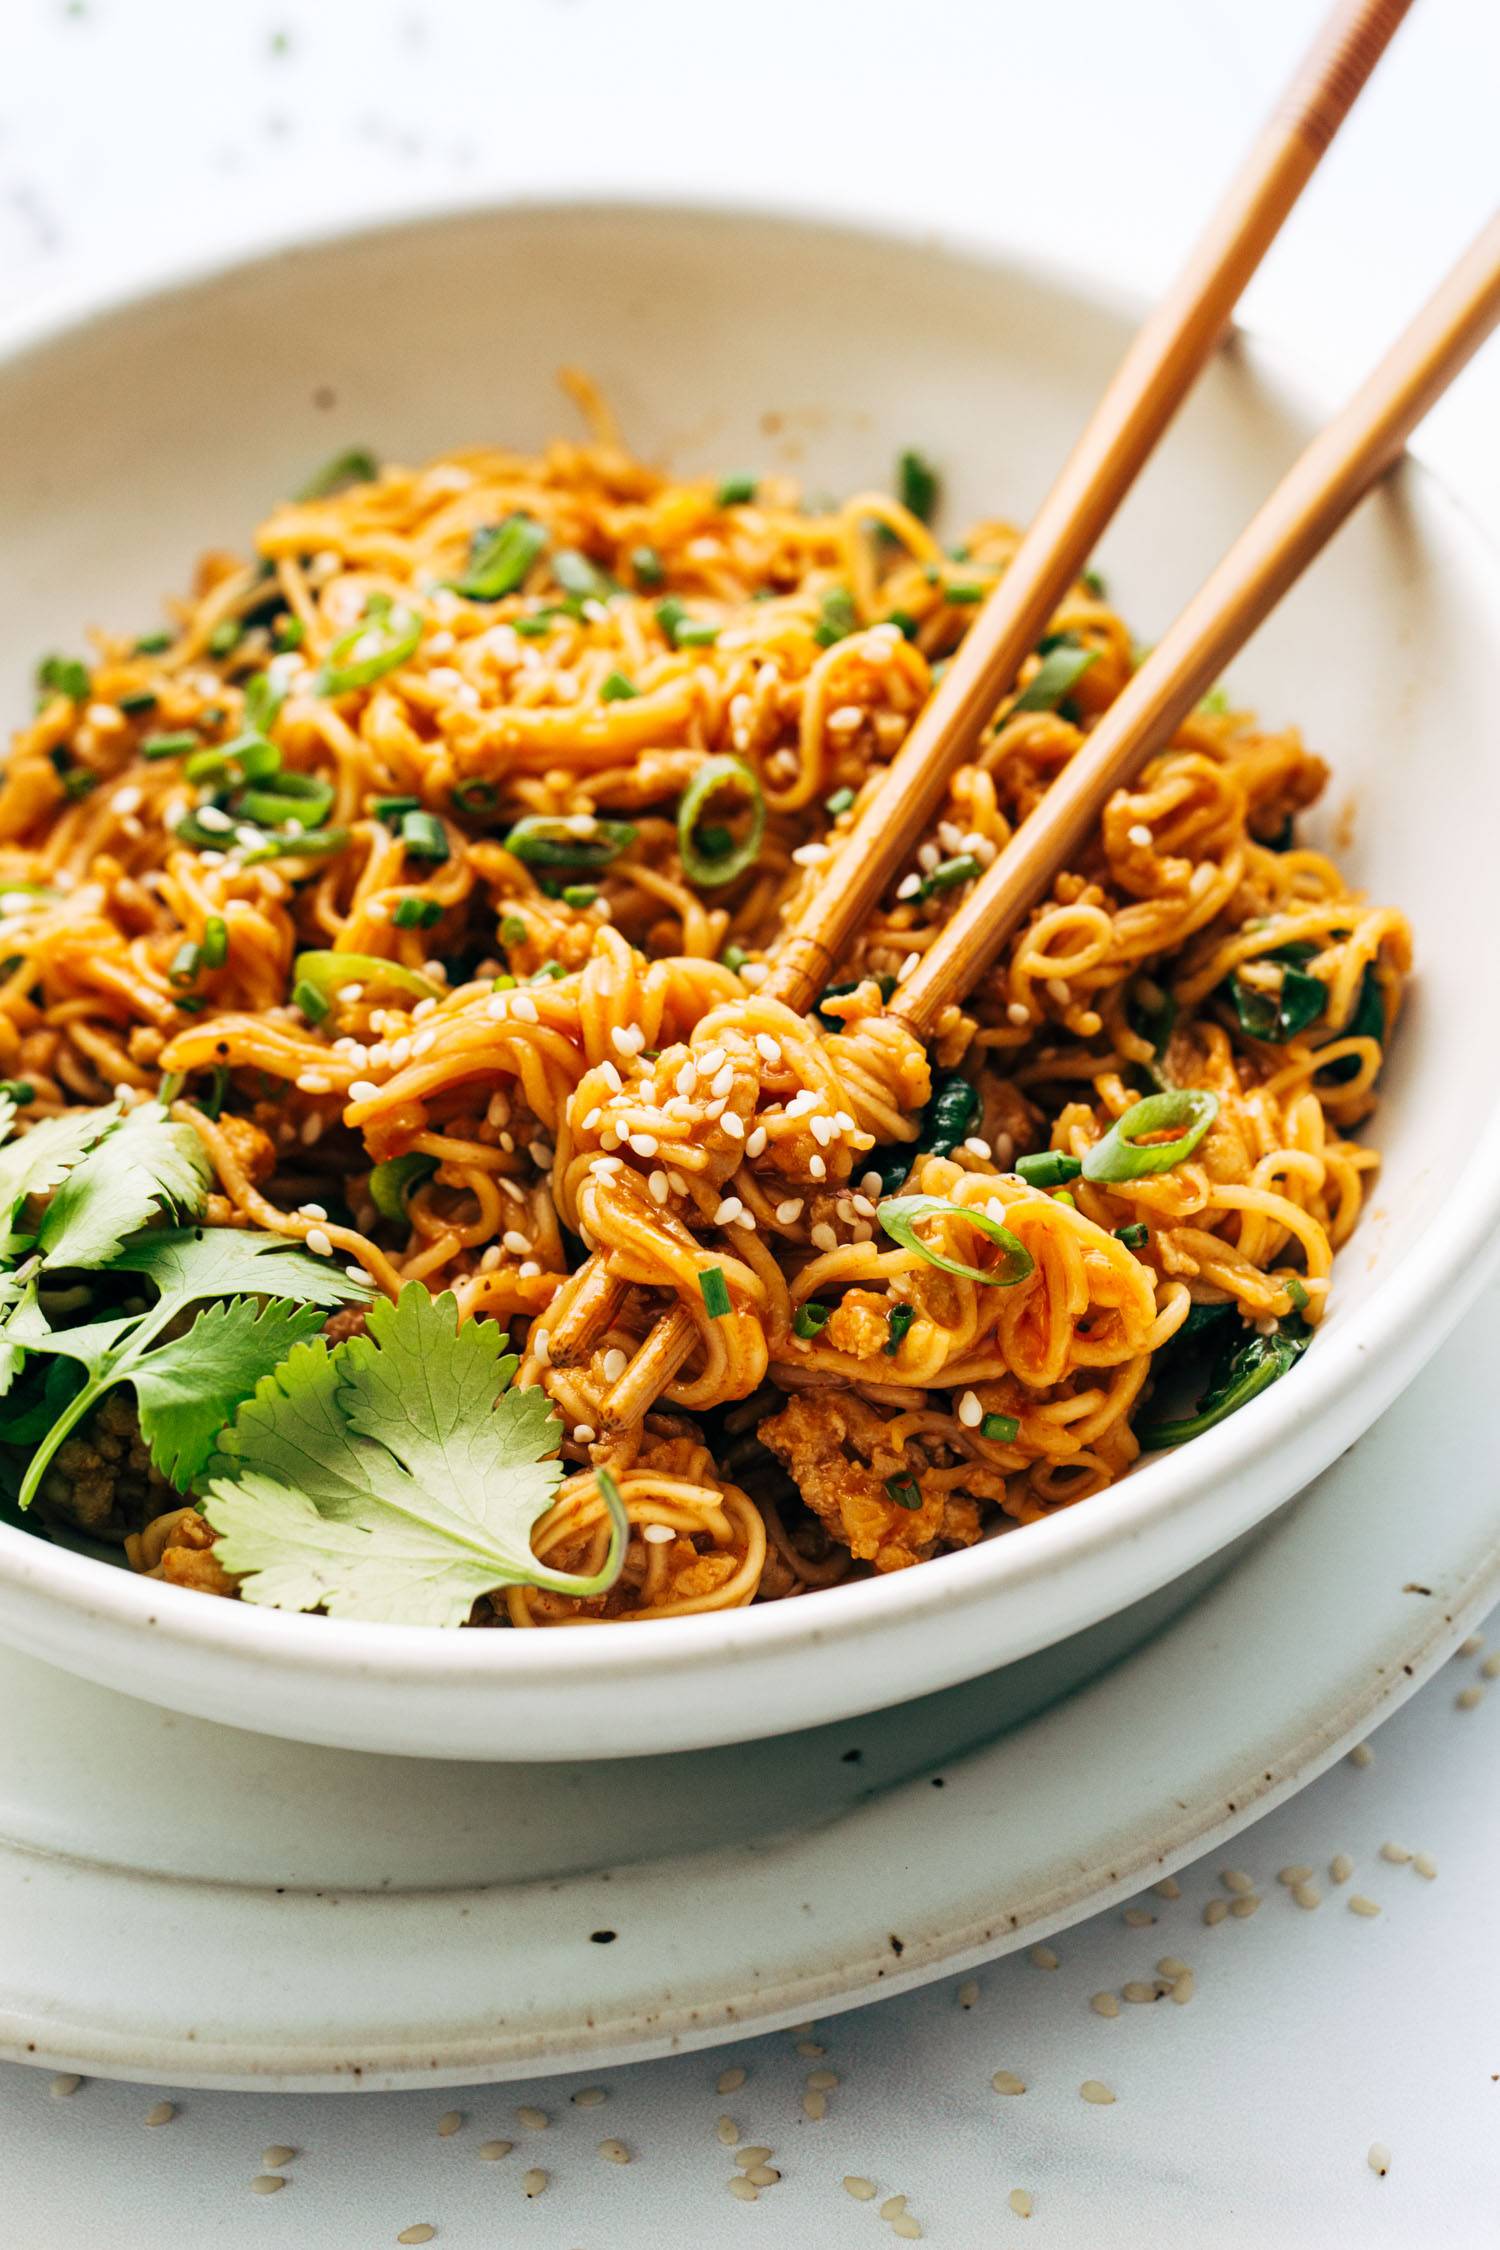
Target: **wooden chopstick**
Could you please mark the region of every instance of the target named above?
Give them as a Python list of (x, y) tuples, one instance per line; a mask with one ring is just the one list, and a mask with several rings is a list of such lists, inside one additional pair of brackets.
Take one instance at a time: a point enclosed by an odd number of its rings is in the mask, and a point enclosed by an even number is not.
[(781, 942), (762, 991), (803, 1012), (872, 910), (985, 726), (1221, 336), (1236, 303), (1411, 4), (1411, 0), (1341, 0), (1212, 215), (1176, 282), (1142, 326), (1013, 559), (798, 923)]
[(944, 1010), (967, 995), (1019, 921), (1082, 846), (1110, 795), (1160, 749), (1259, 624), (1400, 453), (1411, 431), (1500, 321), (1500, 218), (1497, 213), (1350, 401), (1309, 445), (990, 867), (887, 1007), (920, 1036), (930, 1036)]

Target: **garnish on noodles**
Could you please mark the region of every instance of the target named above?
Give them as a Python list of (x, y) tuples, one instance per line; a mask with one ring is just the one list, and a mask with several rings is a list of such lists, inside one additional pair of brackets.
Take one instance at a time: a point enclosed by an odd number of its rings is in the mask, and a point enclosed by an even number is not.
[(1130, 677), (1135, 643), (1092, 572), (1078, 581), (867, 925), (804, 1017), (765, 994), (768, 957), (826, 871), (1017, 542), (996, 519), (938, 539), (939, 473), (913, 449), (886, 490), (812, 502), (779, 473), (674, 479), (630, 456), (589, 387), (572, 378), (594, 436), (531, 456), (481, 448), (408, 469), (347, 452), (268, 516), (247, 553), (210, 552), (164, 629), (97, 635), (91, 656), (49, 654), (0, 786), (0, 1202), (0, 1465), (19, 1520), (219, 1595), (401, 1620), (524, 1627), (662, 1618), (792, 1596), (931, 1559), (1099, 1494), (1149, 1449), (1197, 1436), (1286, 1376), (1315, 1335), (1377, 1158), (1360, 1138), (1411, 964), (1405, 919), (1355, 892), (1303, 826), (1326, 772), (1292, 729), (1265, 729), (1216, 691), (1127, 791), (926, 1048), (883, 1006)]

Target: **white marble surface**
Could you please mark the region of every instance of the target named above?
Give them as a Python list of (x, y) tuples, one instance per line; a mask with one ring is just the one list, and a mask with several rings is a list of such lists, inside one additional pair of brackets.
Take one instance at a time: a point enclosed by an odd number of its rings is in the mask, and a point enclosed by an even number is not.
[[(1058, 1939), (1055, 1972), (1016, 1959), (986, 1971), (967, 2010), (951, 1984), (837, 2019), (818, 2035), (840, 2080), (821, 2123), (799, 2114), (806, 2058), (787, 2039), (605, 2075), (606, 2104), (577, 2110), (574, 2079), (448, 2096), (183, 2096), (169, 2126), (144, 2129), (154, 2092), (98, 2082), (54, 2100), (42, 2074), (0, 2069), (0, 2166), (6, 2238), (21, 2250), (260, 2244), (275, 2250), (362, 2250), (426, 2221), (445, 2250), (524, 2240), (543, 2250), (695, 2250), (708, 2239), (819, 2246), (887, 2239), (875, 2211), (839, 2191), (847, 2171), (907, 2194), (928, 2239), (966, 2250), (1030, 2237), (1006, 2204), (1012, 2186), (1032, 2191), (1038, 2242), (1115, 2250), (1369, 2250), (1495, 2239), (1500, 2207), (1500, 1938), (1490, 1874), (1500, 1848), (1494, 1753), (1500, 1682), (1477, 1710), (1454, 1707), (1473, 1660), (1459, 1660), (1382, 1730), (1369, 1768), (1342, 1766), (1244, 1836), (1232, 1853), (1265, 1894), (1255, 1917), (1202, 1926), (1219, 1863), (1192, 1869), (1150, 1930), (1103, 1916)], [(754, 8), (638, 0), (9, 0), (0, 98), (0, 321), (52, 292), (354, 215), (564, 185), (687, 189), (961, 223), (1137, 290), (1169, 273), (1207, 184), (1222, 176), (1320, 12), (1310, 0), (1074, 0), (1066, 10), (1009, 0), (954, 0), (924, 15), (901, 0), (763, 0)], [(1500, 13), (1476, 0), (1424, 0), (1246, 304), (1249, 317), (1338, 381), (1353, 380), (1485, 215), (1495, 195), (1494, 88), (1500, 80)], [(1500, 521), (1495, 356), (1434, 417), (1424, 447), (1480, 511)], [(725, 2110), (776, 2153), (785, 2178), (752, 2208), (731, 2202), (714, 2120)], [(1195, 1965), (1195, 2001), (1095, 2016), (1088, 1995), (1143, 1975), (1167, 1952)], [(267, 2142), (295, 2145), (285, 2191), (260, 2200), (247, 2187)], [(1299, 1860), (1317, 1865), (1325, 1903), (1303, 1914), (1273, 1876)], [(1435, 1856), (1436, 1881), (1378, 1857), (1387, 1840)], [(1114, 2108), (1085, 2106), (1077, 2085), (1097, 2075), (1117, 2090)], [(743, 2091), (721, 2099), (713, 2080), (732, 2061), (751, 2072)], [(617, 2134), (636, 2154), (628, 2169), (601, 2160), (596, 2143)], [(520, 2176), (530, 2162), (553, 2175), (544, 2196), (526, 2204)], [(478, 2141), (501, 2134), (518, 2144), (503, 2164), (480, 2162)], [(997, 2067), (1028, 2080), (1023, 2099), (990, 2092)], [(528, 2100), (552, 2113), (545, 2134), (514, 2125)], [(1325, 1879), (1336, 1851), (1359, 1863), (1342, 1890)], [(1376, 1920), (1346, 1910), (1353, 1889), (1380, 1902)], [(466, 2123), (449, 2139), (435, 2125), (455, 2101)], [(1373, 2141), (1391, 2150), (1384, 2180), (1366, 2162)]]

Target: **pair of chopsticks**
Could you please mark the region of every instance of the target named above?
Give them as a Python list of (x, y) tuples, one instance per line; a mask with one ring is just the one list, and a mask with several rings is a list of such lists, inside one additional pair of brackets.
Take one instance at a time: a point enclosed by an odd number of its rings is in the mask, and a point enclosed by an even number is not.
[[(1222, 335), (1233, 308), (1403, 18), (1411, 0), (1343, 0), (1297, 73), (1175, 282), (1137, 335), (1037, 517), (819, 888), (779, 947), (761, 992), (805, 1012), (937, 809), (955, 770), (972, 751), (1051, 616)], [(1106, 802), (1162, 746), (1260, 622), (1400, 452), (1409, 433), (1500, 320), (1500, 216), (1491, 222), (1360, 390), (1303, 454), (893, 996), (885, 1011), (925, 1038), (992, 962), (1009, 934), (1081, 843)], [(654, 1328), (600, 1405), (605, 1431), (631, 1427), (673, 1379), (695, 1344), (694, 1314), (681, 1304)], [(571, 1311), (575, 1350), (618, 1293), (596, 1258)]]

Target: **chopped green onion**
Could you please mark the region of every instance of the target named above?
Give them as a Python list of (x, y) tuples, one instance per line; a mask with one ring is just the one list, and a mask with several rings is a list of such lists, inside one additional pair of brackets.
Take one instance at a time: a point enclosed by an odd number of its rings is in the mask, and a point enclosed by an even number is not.
[(916, 1319), (916, 1307), (906, 1303), (899, 1303), (892, 1306), (887, 1315), (888, 1338), (882, 1349), (886, 1356), (895, 1357), (906, 1335)]
[(273, 628), (273, 641), (277, 650), (284, 653), (293, 651), (301, 647), (305, 639), (305, 627), (301, 619), (291, 614), (283, 614), (276, 622)]
[(628, 559), (635, 578), (642, 588), (651, 589), (658, 587), (664, 582), (665, 571), (657, 551), (651, 546), (643, 544), (632, 548)]
[(721, 964), (734, 973), (739, 974), (751, 957), (745, 949), (737, 944), (731, 942), (723, 948), (719, 957)]
[[(1082, 1176), (1093, 1183), (1106, 1183), (1135, 1179), (1168, 1171), (1191, 1156), (1212, 1125), (1220, 1108), (1219, 1096), (1204, 1089), (1174, 1088), (1145, 1097), (1116, 1119), (1103, 1139), (1090, 1148), (1082, 1160)], [(1181, 1127), (1172, 1140), (1143, 1144), (1143, 1136), (1171, 1131)]]
[(30, 1081), (6, 1079), (0, 1081), (0, 1095), (8, 1098), (19, 1107), (28, 1106), (35, 1098), (35, 1088)]
[(256, 787), (246, 788), (239, 797), (238, 808), (248, 820), (271, 827), (299, 824), (305, 831), (322, 827), (332, 809), (335, 795), (333, 785), (318, 777), (292, 773), (280, 773), (276, 789)]
[(408, 856), (436, 863), (446, 862), (450, 855), (448, 840), (441, 821), (430, 812), (420, 809), (403, 814), (400, 825), (400, 839)]
[[(721, 754), (705, 758), (679, 802), (677, 817), (678, 846), (683, 869), (690, 882), (700, 887), (723, 887), (745, 872), (758, 858), (766, 824), (766, 807), (760, 785), (752, 769), (737, 757)], [(709, 801), (727, 789), (748, 800), (748, 822), (740, 839), (729, 838), (728, 849), (711, 857), (704, 849), (707, 838), (698, 833), (699, 817)]]
[(164, 653), (173, 646), (174, 637), (170, 631), (158, 630), (137, 637), (133, 645), (133, 653), (140, 655), (152, 655)]
[(729, 1291), (722, 1268), (715, 1266), (704, 1270), (698, 1275), (699, 1286), (709, 1317), (715, 1319), (728, 1315), (732, 1309)]
[(825, 809), (830, 818), (836, 819), (852, 808), (856, 800), (856, 791), (851, 787), (845, 786), (831, 794), (825, 801)]
[(370, 1198), (380, 1215), (395, 1223), (404, 1221), (406, 1201), (413, 1189), (437, 1169), (437, 1159), (431, 1155), (411, 1152), (376, 1165), (370, 1173), (368, 1183)]
[(185, 940), (177, 949), (169, 966), (168, 973), (169, 982), (175, 986), (187, 987), (195, 983), (202, 961), (202, 951), (199, 945), (190, 940)]
[(318, 988), (307, 981), (294, 984), (292, 995), (293, 1004), (300, 1009), (309, 1022), (315, 1024), (323, 1020), (330, 1013), (330, 1003)]
[(502, 944), (509, 947), (526, 943), (528, 936), (528, 925), (519, 915), (507, 914), (501, 920), (499, 931)]
[(1081, 582), (1087, 591), (1096, 599), (1105, 599), (1107, 592), (1106, 581), (1097, 570), (1091, 567), (1086, 569), (1080, 574)]
[(1047, 1150), (1020, 1157), (1015, 1164), (1015, 1172), (1029, 1187), (1049, 1191), (1079, 1176), (1083, 1167), (1080, 1159), (1060, 1151)]
[(499, 800), (499, 791), (494, 783), (481, 779), (474, 779), (459, 784), (452, 790), (454, 804), (462, 811), (472, 814), (493, 810)]
[(829, 647), (858, 630), (860, 619), (854, 599), (849, 590), (843, 587), (836, 587), (824, 593), (819, 604), (819, 618), (814, 630), (814, 638), (821, 647)]
[[(314, 678), (314, 693), (332, 698), (368, 686), (410, 659), (420, 644), (423, 628), (421, 617), (409, 611), (396, 609), (386, 597), (371, 597), (363, 620), (333, 643), (326, 661)], [(367, 654), (353, 658), (352, 652), (367, 642), (372, 644)]]
[(885, 1490), (888, 1498), (896, 1505), (908, 1511), (918, 1511), (922, 1506), (922, 1497), (920, 1489), (914, 1477), (907, 1473), (892, 1476), (885, 1481)]
[(472, 534), (464, 576), (449, 582), (453, 590), (468, 600), (489, 603), (518, 591), (548, 544), (545, 528), (525, 513), (517, 512), (492, 526), (481, 527)]
[(552, 557), (552, 567), (554, 576), (567, 593), (579, 602), (591, 600), (604, 604), (618, 590), (613, 581), (586, 556), (576, 549), (560, 549)]
[[(230, 1072), (226, 1064), (218, 1064), (212, 1069), (209, 1093), (200, 1099), (198, 1105), (204, 1115), (215, 1122), (222, 1112), (229, 1086)], [(165, 1081), (162, 1094), (165, 1099)]]
[(1016, 698), (1011, 711), (1054, 711), (1079, 678), (1099, 658), (1099, 650), (1066, 645), (1056, 645), (1048, 650), (1030, 684)]
[(173, 1005), (184, 1012), (194, 1014), (202, 1012), (208, 1004), (205, 996), (191, 993), (181, 993), (174, 998)]
[(325, 999), (352, 984), (391, 988), (423, 998), (440, 998), (443, 990), (434, 981), (400, 964), (381, 957), (336, 950), (321, 950), (298, 953), (292, 969), (299, 989), (312, 989)]
[(889, 613), (887, 622), (895, 625), (907, 641), (915, 641), (920, 630), (920, 622), (913, 613), (903, 608), (897, 608)]
[(39, 663), (36, 675), (37, 687), (40, 692), (64, 696), (77, 703), (86, 702), (90, 693), (90, 674), (86, 665), (79, 660), (51, 654)]
[[(988, 1285), (1012, 1287), (1033, 1273), (1035, 1262), (1020, 1241), (984, 1208), (953, 1203), (931, 1195), (920, 1194), (883, 1200), (877, 1207), (876, 1217), (886, 1234), (904, 1248), (914, 1252), (934, 1266), (957, 1277)], [(979, 1229), (1001, 1248), (1006, 1262), (1001, 1270), (991, 1271), (950, 1258), (922, 1241), (916, 1231), (917, 1221), (935, 1217), (959, 1219)]]
[(380, 473), (378, 463), (368, 449), (352, 448), (332, 458), (297, 491), (294, 498), (304, 503), (329, 497), (350, 485), (375, 481)]
[(599, 896), (598, 886), (584, 884), (565, 885), (561, 894), (562, 902), (575, 910), (582, 911), (592, 905)]
[(690, 618), (682, 602), (675, 597), (668, 597), (656, 605), (655, 614), (658, 624), (674, 648), (711, 645), (718, 639), (719, 627), (703, 621), (696, 621)]
[(940, 481), (936, 469), (917, 451), (909, 449), (902, 452), (898, 460), (898, 493), (904, 507), (921, 521), (930, 522), (939, 499)]
[(814, 1301), (809, 1301), (798, 1308), (793, 1321), (794, 1334), (800, 1339), (809, 1340), (818, 1334), (832, 1316), (833, 1307)]
[(205, 922), (201, 947), (203, 966), (211, 970), (220, 968), (226, 963), (228, 952), (228, 935), (227, 924), (222, 916), (209, 916)]
[(505, 848), (529, 866), (602, 868), (634, 844), (637, 831), (631, 823), (596, 818), (585, 834), (576, 833), (569, 817), (530, 815), (515, 824), (503, 840)]
[(1076, 1210), (1077, 1204), (1075, 1196), (1065, 1188), (1060, 1188), (1054, 1191), (1052, 1199), (1068, 1208)]
[(538, 639), (548, 636), (558, 613), (553, 609), (518, 616), (510, 620), (513, 630), (522, 637), (528, 639)]
[(1016, 1417), (1001, 1413), (986, 1413), (980, 1422), (980, 1434), (984, 1439), (1003, 1444), (1013, 1443), (1019, 1434), (1020, 1424)]
[(62, 777), (65, 794), (70, 799), (77, 799), (93, 792), (99, 784), (100, 776), (87, 767), (77, 766), (65, 772)]
[(988, 590), (980, 583), (971, 581), (950, 581), (943, 588), (944, 599), (950, 604), (957, 606), (973, 606), (982, 603)]
[(1146, 1223), (1137, 1221), (1114, 1230), (1115, 1238), (1128, 1248), (1134, 1250), (1145, 1246), (1149, 1239), (1149, 1228)]
[(128, 716), (135, 716), (155, 708), (159, 699), (155, 691), (147, 689), (133, 692), (120, 696), (117, 700), (119, 711)]
[(240, 641), (244, 629), (240, 619), (226, 618), (217, 623), (208, 634), (207, 645), (209, 653), (216, 656), (222, 656), (231, 653)]
[(1308, 1309), (1309, 1299), (1307, 1290), (1299, 1278), (1291, 1275), (1284, 1283), (1285, 1291), (1296, 1313), (1304, 1313)]
[(1308, 972), (1304, 964), (1315, 957), (1319, 949), (1310, 942), (1297, 941), (1252, 958), (1280, 965), (1282, 973), (1279, 990), (1271, 994), (1244, 980), (1244, 962), (1230, 979), (1228, 989), (1241, 1028), (1248, 1035), (1273, 1044), (1283, 1044), (1314, 1023), (1324, 1012), (1328, 995), (1327, 983)]
[(261, 737), (269, 737), (285, 700), (285, 690), (274, 685), (268, 673), (263, 672), (253, 675), (243, 686), (243, 708), (246, 728)]
[(740, 475), (726, 478), (719, 483), (715, 495), (715, 505), (721, 508), (750, 504), (755, 500), (759, 481), (753, 476)]
[(385, 822), (420, 808), (421, 799), (413, 795), (386, 795), (372, 799), (371, 809), (376, 818)]
[(624, 674), (617, 670), (612, 670), (605, 679), (600, 690), (601, 700), (608, 703), (636, 698), (640, 692)]
[[(300, 834), (268, 834), (257, 844), (244, 851), (243, 864), (250, 865), (281, 858), (333, 856), (348, 847), (351, 832), (346, 828), (335, 827), (308, 831)], [(214, 847), (222, 849), (224, 840), (220, 835)], [(182, 833), (182, 823), (177, 832)]]
[(433, 927), (441, 917), (444, 908), (437, 900), (408, 894), (397, 901), (391, 916), (392, 926), (401, 929), (427, 929)]
[(971, 854), (961, 854), (943, 861), (926, 876), (921, 886), (922, 895), (928, 895), (959, 887), (979, 876), (982, 871), (979, 861)]
[(214, 785), (264, 781), (279, 773), (281, 764), (280, 750), (257, 734), (244, 734), (227, 743), (197, 747), (188, 758), (184, 768), (184, 777), (191, 782)]
[[(1356, 1005), (1349, 1021), (1338, 1034), (1338, 1038), (1369, 1037), (1383, 1044), (1386, 1030), (1385, 1009), (1380, 987), (1372, 965), (1366, 965)], [(1346, 1083), (1357, 1077), (1362, 1065), (1360, 1057), (1351, 1054), (1337, 1059), (1318, 1074), (1331, 1086)]]

